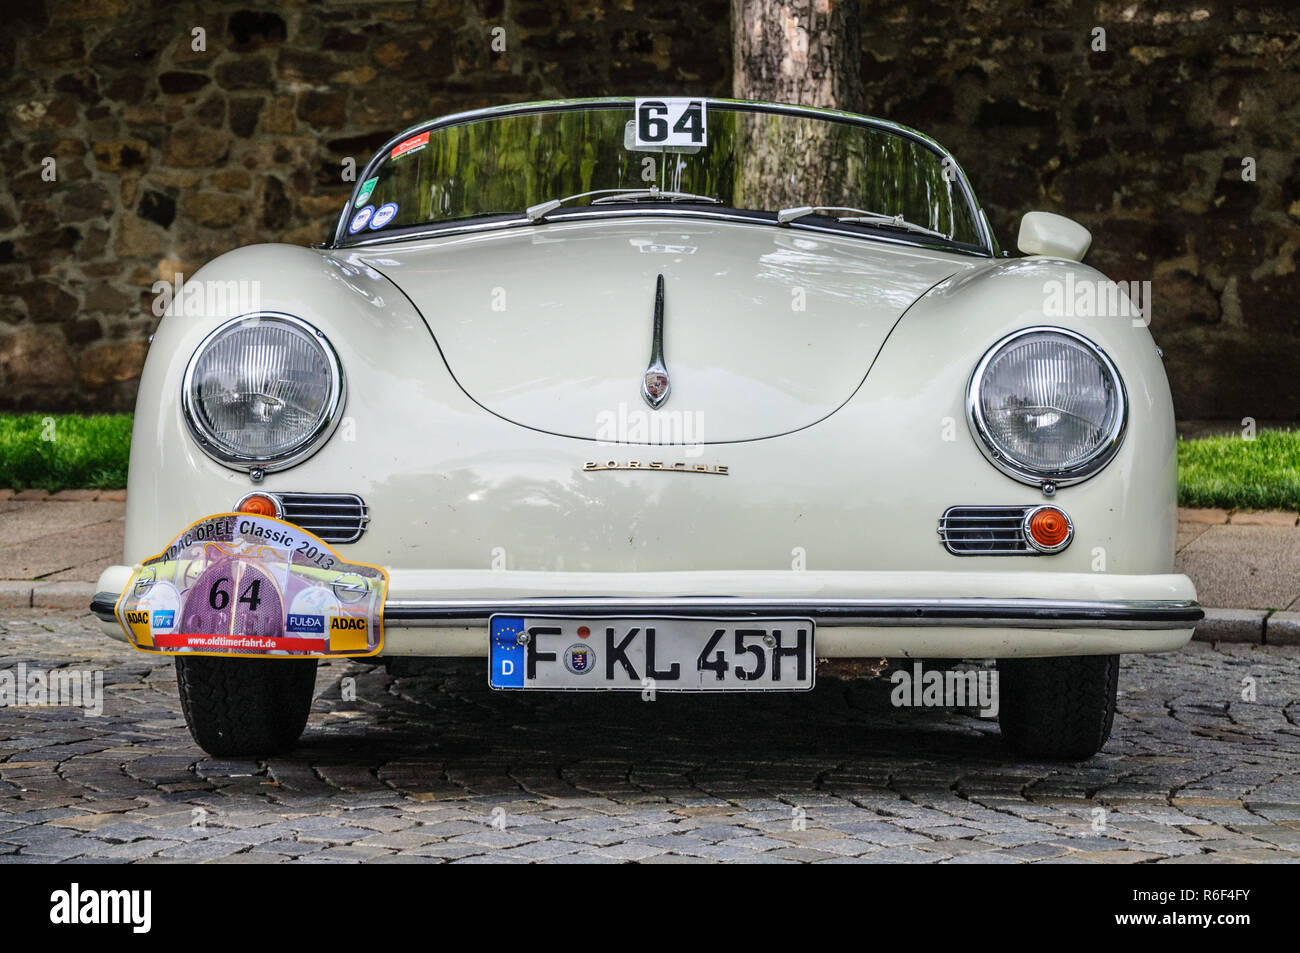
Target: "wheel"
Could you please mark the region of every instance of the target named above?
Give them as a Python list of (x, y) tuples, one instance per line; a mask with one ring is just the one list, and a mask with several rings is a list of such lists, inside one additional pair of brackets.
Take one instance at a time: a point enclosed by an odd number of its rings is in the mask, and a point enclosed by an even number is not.
[(1098, 752), (1110, 736), (1115, 708), (1120, 656), (1081, 656), (1071, 657), (1001, 660), (999, 664), (999, 721), (1003, 737), (1013, 750), (1022, 755), (1052, 760), (1085, 760)]
[(305, 726), (313, 698), (317, 663), (315, 659), (252, 659), (195, 656), (176, 658), (177, 678), (185, 720), (196, 743), (211, 755), (226, 757), (271, 755), (288, 749), (299, 738)]

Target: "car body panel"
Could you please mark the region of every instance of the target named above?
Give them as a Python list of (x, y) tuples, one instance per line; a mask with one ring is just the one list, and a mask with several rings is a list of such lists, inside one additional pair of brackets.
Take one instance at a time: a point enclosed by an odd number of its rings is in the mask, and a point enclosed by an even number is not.
[(528, 427), (569, 436), (592, 437), (618, 408), (644, 413), (636, 387), (649, 362), (656, 277), (665, 275), (665, 353), (673, 393), (668, 410), (691, 415), (691, 442), (714, 443), (754, 439), (801, 429), (832, 413), (853, 394), (899, 316), (933, 285), (957, 272), (977, 267), (977, 260), (910, 247), (731, 222), (684, 219), (670, 228), (660, 219), (557, 221), (546, 227), (429, 239), (357, 252), (357, 258), (391, 278), (423, 313), (456, 380), (485, 409)]
[[(358, 261), (291, 246), (262, 246), (230, 253), (205, 267), (194, 280), (222, 281), (257, 270), (277, 277), (262, 289), (262, 308), (299, 314), (327, 334), (353, 381), (338, 433), (305, 463), (255, 483), (204, 456), (189, 437), (176, 401), (185, 364), (170, 355), (187, 355), (225, 315), (164, 318), (146, 364), (133, 440), (125, 554), (131, 563), (148, 557), (197, 514), (222, 511), (253, 489), (359, 493), (371, 507), (372, 524), (360, 541), (345, 548), (350, 558), (396, 568), (469, 569), (490, 566), (499, 548), (509, 569), (608, 572), (783, 569), (799, 547), (811, 568), (838, 570), (1006, 569), (998, 557), (953, 557), (936, 540), (936, 520), (948, 506), (1034, 504), (1044, 496), (991, 467), (964, 429), (965, 383), (978, 356), (1009, 331), (1042, 321), (1041, 282), (1066, 264), (1037, 259), (988, 263), (935, 286), (891, 332), (872, 372), (842, 408), (811, 427), (768, 439), (704, 447), (617, 445), (544, 433), (484, 412), (455, 382), (418, 312), (384, 276)], [(1059, 491), (1057, 499), (1077, 525), (1073, 546), (1046, 561), (1057, 571), (1089, 572), (1102, 548), (1107, 572), (1170, 572), (1175, 530), (1175, 449), (1172, 408), (1158, 354), (1146, 328), (1108, 319), (1071, 323), (1108, 351), (1128, 383), (1131, 419), (1125, 443), (1102, 475)], [(729, 473), (584, 471), (587, 462), (632, 460), (727, 466)], [(636, 402), (638, 379), (627, 380), (627, 400)], [(1083, 276), (1097, 272), (1070, 262)]]

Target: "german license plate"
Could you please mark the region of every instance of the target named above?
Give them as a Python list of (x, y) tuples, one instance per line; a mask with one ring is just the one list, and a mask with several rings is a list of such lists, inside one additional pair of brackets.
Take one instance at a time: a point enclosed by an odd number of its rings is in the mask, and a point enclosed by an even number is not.
[(810, 619), (788, 618), (748, 619), (652, 618), (571, 618), (494, 615), (491, 619), (489, 683), (493, 689), (718, 691), (809, 690), (815, 682), (814, 625)]

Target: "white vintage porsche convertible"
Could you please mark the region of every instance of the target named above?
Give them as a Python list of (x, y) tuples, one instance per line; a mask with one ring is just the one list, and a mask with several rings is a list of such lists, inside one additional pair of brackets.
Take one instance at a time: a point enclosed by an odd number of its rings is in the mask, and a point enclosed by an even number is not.
[(1044, 758), (1088, 758), (1106, 742), (1114, 715), (1119, 653), (1177, 650), (1202, 616), (1191, 581), (1175, 573), (1175, 432), (1166, 374), (1145, 321), (1105, 306), (1107, 279), (1081, 262), (1091, 237), (1080, 225), (1043, 212), (1024, 217), (1016, 259), (1002, 253), (959, 165), (932, 139), (893, 123), (827, 110), (723, 100), (622, 98), (533, 103), (447, 116), (399, 134), (366, 165), (329, 241), (312, 249), (268, 243), (228, 252), (194, 274), (159, 325), (140, 383), (131, 454), (124, 563), (102, 573), (93, 607), (107, 632), (145, 651), (175, 654), (184, 712), (196, 742), (214, 754), (266, 754), (291, 746), (305, 727), (318, 658), (480, 656), (494, 690), (770, 691), (811, 689), (819, 660), (838, 657), (998, 659), (1001, 733), (1016, 752)]

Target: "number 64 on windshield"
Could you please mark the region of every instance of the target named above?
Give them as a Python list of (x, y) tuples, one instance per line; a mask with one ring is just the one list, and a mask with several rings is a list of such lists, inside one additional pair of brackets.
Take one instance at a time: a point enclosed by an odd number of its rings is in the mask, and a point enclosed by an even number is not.
[(674, 98), (651, 99), (637, 98), (634, 107), (635, 113), (633, 147), (699, 147), (707, 144), (707, 120), (705, 103), (702, 99)]

